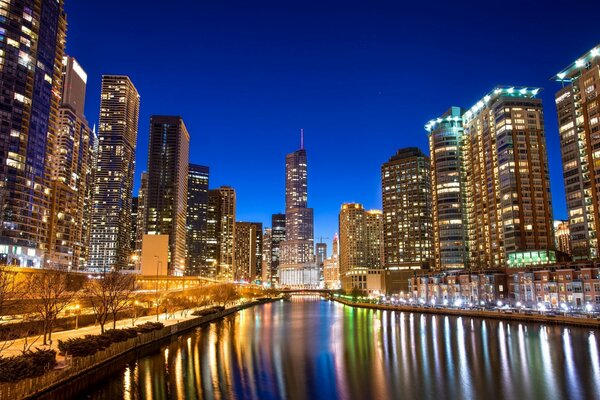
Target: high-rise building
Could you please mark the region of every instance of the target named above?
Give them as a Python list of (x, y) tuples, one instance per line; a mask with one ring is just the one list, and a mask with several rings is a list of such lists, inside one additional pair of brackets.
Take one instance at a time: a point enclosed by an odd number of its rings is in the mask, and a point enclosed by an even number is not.
[(131, 209), (131, 216), (132, 226), (130, 234), (130, 249), (134, 254), (137, 247), (138, 228), (139, 214), (140, 209), (139, 204), (139, 196), (135, 196), (132, 198)]
[(116, 75), (103, 75), (102, 80), (98, 141), (97, 167), (95, 172), (90, 247), (90, 254), (87, 263), (89, 269), (93, 271), (105, 272), (113, 269), (118, 270), (126, 268), (131, 255), (130, 242), (131, 218), (131, 203), (133, 187), (133, 178), (135, 167), (135, 151), (137, 138), (140, 98), (136, 89), (128, 77)]
[(465, 159), (469, 228), (469, 237), (472, 267), (488, 268), (519, 267), (556, 261), (552, 220), (552, 212), (542, 102), (536, 97), (539, 88), (505, 87), (496, 87), (462, 115), (466, 138)]
[(263, 283), (271, 284), (271, 273), (272, 251), (272, 228), (265, 228), (263, 232), (262, 249), (261, 272), (261, 279)]
[[(401, 149), (381, 166), (384, 227), (384, 263), (386, 268), (397, 270), (428, 268), (433, 258), (433, 239), (432, 218), (431, 188), (430, 159), (419, 149), (413, 147)], [(340, 244), (344, 241), (340, 231)], [(340, 263), (340, 274), (343, 268)]]
[(74, 58), (65, 56), (62, 65), (62, 97), (59, 109), (59, 124), (51, 160), (48, 165), (50, 182), (50, 208), (48, 228), (47, 251), (45, 257), (45, 267), (70, 270), (83, 267), (88, 252), (92, 187), (97, 141), (95, 135), (90, 129), (84, 115), (84, 107), (87, 75)]
[(333, 239), (332, 244), (332, 252), (331, 256), (324, 261), (323, 271), (324, 283), (325, 288), (330, 289), (336, 290), (341, 288), (339, 270), (339, 256), (338, 235), (336, 234)]
[(64, 51), (66, 23), (63, 0), (29, 0), (29, 1), (0, 2), (0, 33), (2, 40), (0, 55), (0, 85), (2, 89), (0, 99), (0, 232), (0, 264), (20, 265), (30, 267), (42, 267), (47, 243), (50, 200), (50, 169), (53, 164), (52, 155), (55, 147), (59, 122), (59, 106), (61, 102), (61, 84), (62, 80), (61, 65)]
[[(340, 241), (339, 270), (342, 290), (350, 290), (355, 287), (366, 291), (385, 290), (382, 284), (383, 270), (383, 213), (379, 210), (365, 210), (361, 204), (353, 203), (342, 204), (339, 216)], [(376, 274), (376, 283), (368, 281)]]
[(235, 253), (234, 276), (234, 280), (250, 282), (254, 281), (261, 274), (260, 265), (262, 261), (262, 224), (249, 222), (236, 222), (235, 231)]
[(323, 262), (324, 264), (325, 259), (327, 259), (327, 244), (322, 242), (316, 244), (316, 260), (317, 264), (321, 269), (323, 266)]
[(187, 210), (187, 265), (186, 274), (190, 275), (210, 277), (214, 277), (212, 273), (212, 267), (207, 264), (206, 256), (207, 228), (208, 191), (209, 181), (209, 167), (195, 164), (189, 164), (188, 181)]
[(569, 226), (571, 238), (571, 249), (573, 260), (585, 260), (596, 259), (600, 256), (598, 238), (600, 231), (600, 152), (596, 151), (600, 144), (600, 107), (598, 103), (598, 95), (600, 91), (600, 44), (572, 63), (556, 75), (555, 79), (564, 85), (554, 96), (557, 110), (567, 208), (569, 219)]
[(271, 247), (271, 269), (270, 276), (272, 285), (278, 285), (279, 283), (280, 248), (280, 244), (285, 240), (286, 232), (286, 215), (279, 213), (277, 214), (272, 214), (271, 223), (272, 228), (271, 239), (272, 242)]
[(570, 233), (569, 222), (561, 220), (554, 220), (555, 243), (556, 249), (566, 254), (571, 255), (571, 249), (570, 240), (571, 242)]
[(148, 187), (146, 205), (146, 229), (148, 235), (169, 235), (169, 251), (168, 274), (179, 276), (184, 275), (186, 264), (186, 245), (187, 237), (186, 228), (188, 193), (188, 182), (189, 148), (190, 137), (182, 118), (178, 116), (154, 116), (150, 120), (150, 131), (148, 157)]
[(141, 176), (140, 185), (137, 198), (137, 211), (135, 227), (136, 225), (136, 234), (135, 245), (132, 249), (133, 253), (137, 256), (138, 260), (141, 256), (143, 236), (147, 234), (146, 225), (147, 194), (148, 190), (148, 176), (147, 172), (142, 172)]
[(223, 186), (217, 189), (209, 190), (208, 195), (207, 222), (207, 240), (206, 245), (207, 269), (207, 273), (211, 274), (217, 278), (223, 280), (232, 280), (235, 255), (235, 229), (236, 207), (236, 194), (233, 188), (227, 186)]
[(313, 209), (308, 207), (307, 154), (303, 142), (303, 133), (301, 133), (301, 149), (286, 155), (286, 239), (280, 244), (280, 261), (279, 272), (280, 284), (284, 286), (309, 288), (319, 286), (319, 274), (314, 258), (314, 240)]
[(464, 154), (466, 138), (463, 127), (462, 120), (463, 110), (458, 107), (452, 107), (438, 118), (430, 121), (425, 127), (428, 132), (430, 149), (433, 227), (434, 262), (436, 270), (447, 269), (463, 269), (468, 267), (468, 227), (466, 195), (466, 176), (464, 158)]

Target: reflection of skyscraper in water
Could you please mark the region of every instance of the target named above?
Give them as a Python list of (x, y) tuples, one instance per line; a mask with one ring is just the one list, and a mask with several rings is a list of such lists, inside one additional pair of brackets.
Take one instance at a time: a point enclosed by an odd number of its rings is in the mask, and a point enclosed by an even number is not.
[(307, 156), (303, 141), (303, 131), (301, 131), (301, 149), (286, 155), (286, 239), (281, 244), (280, 285), (294, 287), (317, 287), (319, 283), (318, 269), (314, 261), (314, 237), (313, 208), (308, 208), (307, 177)]

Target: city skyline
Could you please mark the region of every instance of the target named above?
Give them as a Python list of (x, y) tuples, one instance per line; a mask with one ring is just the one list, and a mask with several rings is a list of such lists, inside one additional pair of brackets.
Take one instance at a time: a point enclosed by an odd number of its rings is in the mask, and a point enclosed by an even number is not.
[[(457, 42), (440, 41), (440, 35), (449, 25), (435, 12), (419, 30), (433, 30), (413, 45), (401, 44), (401, 36), (416, 25), (408, 17), (427, 13), (418, 6), (401, 11), (389, 4), (367, 10), (352, 4), (342, 11), (329, 5), (307, 7), (300, 14), (305, 21), (295, 14), (297, 7), (268, 7), (259, 5), (248, 10), (225, 10), (218, 6), (180, 5), (166, 11), (166, 24), (174, 23), (175, 16), (184, 18), (171, 33), (162, 32), (158, 38), (140, 23), (147, 37), (136, 40), (136, 50), (126, 43), (112, 45), (107, 60), (98, 60), (96, 55), (110, 50), (96, 38), (96, 23), (89, 18), (109, 12), (110, 4), (101, 10), (91, 5), (66, 4), (70, 28), (67, 54), (76, 56), (89, 74), (87, 105), (90, 127), (97, 121), (99, 73), (127, 73), (139, 89), (141, 97), (140, 134), (136, 158), (136, 192), (146, 158), (149, 115), (153, 113), (182, 115), (191, 134), (191, 162), (211, 166), (211, 186), (229, 185), (237, 189), (240, 220), (261, 222), (269, 227), (271, 213), (283, 212), (284, 200), (282, 195), (285, 179), (283, 168), (271, 168), (286, 154), (298, 147), (298, 129), (305, 128), (306, 147), (311, 153), (311, 203), (315, 210), (315, 237), (332, 235), (337, 229), (337, 215), (342, 202), (359, 202), (367, 208), (381, 208), (378, 166), (401, 147), (416, 146), (425, 151), (428, 146), (423, 124), (442, 113), (452, 104), (472, 105), (492, 87), (503, 84), (544, 87), (541, 94), (544, 104), (554, 213), (557, 220), (566, 218), (554, 95), (561, 85), (549, 79), (598, 42), (590, 27), (583, 23), (574, 32), (560, 24), (560, 17), (542, 11), (538, 28), (516, 23), (521, 19), (533, 18), (535, 10), (520, 10), (519, 16), (502, 16), (503, 22), (514, 27), (507, 38), (532, 36), (538, 29), (548, 28), (545, 35), (536, 35), (532, 48), (505, 48), (494, 28), (476, 27), (485, 30), (484, 38), (468, 36), (468, 28), (456, 26)], [(140, 67), (135, 60), (147, 52), (150, 46), (179, 46), (176, 39), (189, 34), (194, 38), (180, 64), (169, 62), (169, 74), (165, 76), (161, 62), (155, 60)], [(138, 2), (127, 2), (108, 37), (130, 34), (130, 13), (140, 12), (142, 21), (162, 11), (151, 7), (140, 8)], [(227, 156), (242, 162), (249, 161), (253, 151), (259, 152), (262, 161), (242, 170), (237, 163), (223, 164), (224, 150), (210, 151), (223, 143), (223, 136), (234, 140)], [(185, 28), (184, 7), (200, 12), (198, 25), (206, 26), (196, 35)], [(238, 33), (264, 26), (254, 35), (247, 38), (223, 31), (233, 22), (241, 24)], [(255, 64), (233, 63), (234, 59), (244, 59), (256, 53)], [(272, 183), (259, 190), (249, 182), (258, 180)], [(396, 31), (394, 16), (408, 26)], [(490, 27), (501, 23), (500, 16), (491, 16)], [(234, 41), (236, 45), (232, 55), (222, 54)], [(483, 53), (476, 48), (488, 39), (490, 44)], [(445, 7), (439, 8), (439, 14), (458, 15)], [(430, 61), (438, 54), (445, 59), (442, 69), (438, 61)], [(352, 184), (356, 176), (363, 183), (360, 190)], [(224, 23), (222, 28), (204, 19), (211, 19)], [(461, 11), (466, 19), (473, 11), (466, 9)], [(275, 31), (282, 35), (280, 39), (270, 38)], [(315, 49), (316, 38), (325, 42)], [(322, 35), (331, 28), (335, 35)], [(511, 56), (497, 57), (503, 51)], [(193, 76), (182, 74), (193, 69)]]

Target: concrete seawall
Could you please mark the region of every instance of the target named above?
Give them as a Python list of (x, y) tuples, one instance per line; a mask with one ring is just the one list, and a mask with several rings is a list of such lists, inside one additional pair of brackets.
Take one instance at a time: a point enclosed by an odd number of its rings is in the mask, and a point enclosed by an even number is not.
[(396, 306), (377, 304), (352, 302), (344, 299), (333, 298), (333, 300), (345, 305), (360, 308), (406, 312), (428, 314), (433, 314), (455, 316), (461, 316), (486, 319), (494, 319), (510, 321), (566, 325), (586, 327), (600, 329), (600, 320), (595, 318), (583, 318), (559, 316), (541, 315), (536, 314), (532, 315), (512, 312), (472, 310), (464, 309), (453, 309), (429, 307), (423, 307), (400, 305)]

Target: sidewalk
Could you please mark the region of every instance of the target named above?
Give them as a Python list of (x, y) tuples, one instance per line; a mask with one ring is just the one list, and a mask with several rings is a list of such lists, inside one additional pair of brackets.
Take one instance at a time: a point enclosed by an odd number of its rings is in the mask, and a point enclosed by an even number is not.
[[(34, 336), (27, 338), (30, 342), (36, 340), (34, 344), (31, 348), (32, 350), (36, 348), (45, 349), (54, 349), (58, 351), (57, 345), (59, 340), (63, 340), (76, 337), (81, 337), (87, 335), (95, 335), (100, 334), (100, 325), (93, 325), (71, 330), (54, 332), (52, 334), (52, 345), (42, 346), (42, 337)], [(181, 311), (176, 312), (174, 318), (167, 319), (167, 313), (159, 314), (159, 321), (166, 326), (170, 326), (179, 322), (191, 319), (196, 317), (191, 315), (192, 311), (191, 309), (185, 317), (181, 316)], [(7, 357), (21, 354), (26, 338), (21, 338), (14, 341), (11, 346), (1, 352), (3, 357)], [(133, 326), (131, 318), (117, 320), (116, 329), (125, 328)], [(156, 314), (135, 319), (135, 325), (156, 321)], [(110, 319), (105, 326), (105, 330), (113, 329), (113, 323)], [(61, 361), (62, 357), (57, 355), (57, 360)], [(200, 309), (198, 306), (194, 310)]]

